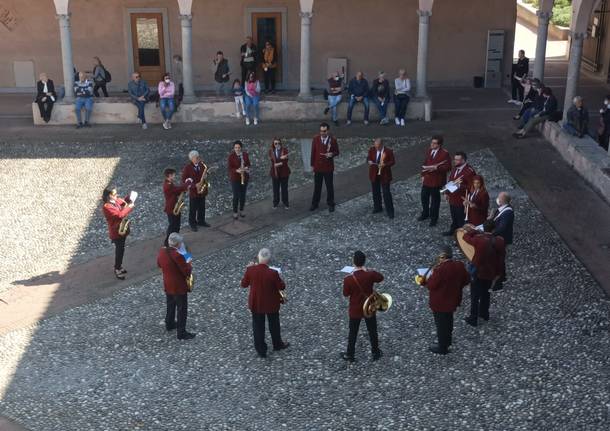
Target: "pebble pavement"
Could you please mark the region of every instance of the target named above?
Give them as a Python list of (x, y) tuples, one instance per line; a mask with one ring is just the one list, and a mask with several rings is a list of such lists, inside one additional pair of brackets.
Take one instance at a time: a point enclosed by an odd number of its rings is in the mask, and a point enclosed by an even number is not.
[[(334, 215), (324, 211), (196, 261), (197, 289), (190, 297), (188, 328), (198, 334), (194, 341), (180, 342), (163, 328), (164, 297), (158, 275), (107, 298), (43, 321), (38, 327), (15, 331), (0, 338), (0, 413), (13, 417), (33, 431), (106, 430), (443, 430), (602, 430), (610, 425), (610, 304), (596, 283), (489, 151), (472, 154), (471, 162), (484, 177), (492, 194), (503, 188), (514, 193), (516, 243), (511, 247), (506, 290), (492, 295), (491, 321), (473, 329), (460, 320), (468, 308), (468, 289), (461, 309), (456, 314), (453, 353), (439, 358), (426, 350), (436, 337), (425, 291), (412, 283), (416, 268), (430, 264), (444, 240), (439, 234), (450, 224), (447, 208), (443, 204), (439, 226), (432, 229), (417, 221), (419, 185), (417, 177), (393, 186), (398, 216), (391, 222), (383, 215), (373, 214), (370, 194), (339, 205)], [(289, 302), (281, 310), (283, 338), (291, 343), (291, 348), (260, 360), (253, 349), (246, 290), (238, 286), (245, 267), (262, 245), (270, 247), (288, 285)], [(347, 305), (341, 294), (342, 274), (336, 271), (348, 264), (355, 248), (368, 254), (367, 266), (383, 272), (387, 279), (377, 288), (394, 296), (393, 308), (378, 317), (382, 359), (371, 363), (365, 327), (361, 326), (355, 364), (348, 366), (339, 357), (347, 339)]]

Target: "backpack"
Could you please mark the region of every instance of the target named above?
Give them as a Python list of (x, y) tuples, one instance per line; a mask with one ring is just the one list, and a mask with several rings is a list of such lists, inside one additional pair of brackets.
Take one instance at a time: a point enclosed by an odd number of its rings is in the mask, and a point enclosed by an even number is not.
[(105, 78), (105, 82), (108, 83), (110, 83), (112, 80), (112, 76), (110, 72), (104, 67)]

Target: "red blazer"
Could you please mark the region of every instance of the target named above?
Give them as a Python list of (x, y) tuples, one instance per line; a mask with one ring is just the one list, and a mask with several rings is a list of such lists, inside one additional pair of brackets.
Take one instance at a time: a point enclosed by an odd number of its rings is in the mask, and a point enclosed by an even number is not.
[[(380, 282), (384, 279), (383, 275), (378, 272), (371, 270), (365, 271), (359, 270), (345, 277), (343, 283), (343, 294), (345, 297), (349, 297), (349, 303), (348, 314), (351, 319), (358, 319), (363, 317), (363, 305), (367, 298), (373, 291), (373, 285)], [(353, 278), (355, 277), (358, 282)]]
[[(270, 149), (268, 153), (269, 158), (271, 162), (270, 175), (273, 178), (288, 178), (291, 172), (288, 165), (288, 159), (282, 160), (278, 158), (276, 162), (275, 157), (275, 149)], [(288, 149), (283, 146), (280, 150), (280, 156), (288, 156)], [(277, 168), (277, 176), (276, 173), (276, 169), (274, 169), (274, 163), (280, 163), (280, 161), (283, 165)]]
[(450, 260), (447, 260), (434, 269), (426, 284), (429, 291), (429, 303), (430, 309), (434, 312), (454, 312), (461, 303), (462, 297), (462, 290), (470, 281), (470, 276), (462, 262)]
[[(464, 240), (475, 247), (475, 253), (472, 262), (476, 269), (476, 275), (478, 279), (490, 281), (499, 276), (502, 277), (505, 275), (505, 246), (504, 239), (498, 236), (494, 236), (490, 233), (472, 232), (464, 234)], [(493, 248), (491, 241), (493, 241)]]
[[(186, 179), (191, 179), (193, 187), (190, 188), (189, 193), (189, 197), (197, 197), (202, 195), (198, 195), (195, 185), (200, 182), (204, 172), (205, 168), (203, 162), (200, 161), (197, 166), (190, 162), (183, 168), (181, 176), (182, 183), (186, 183)], [(197, 167), (199, 168), (197, 171)]]
[(367, 160), (372, 162), (375, 164), (369, 165), (369, 178), (371, 182), (374, 182), (379, 176), (382, 184), (389, 184), (392, 180), (392, 172), (391, 167), (395, 164), (395, 160), (394, 155), (392, 149), (385, 147), (381, 148), (383, 152), (381, 157), (385, 157), (384, 161), (384, 165), (381, 170), (381, 174), (382, 175), (378, 176), (379, 168), (377, 161), (377, 151), (373, 145), (369, 150)]
[(244, 289), (250, 287), (248, 302), (249, 309), (254, 313), (265, 314), (277, 313), (280, 308), (280, 299), (279, 290), (285, 290), (285, 283), (280, 277), (277, 271), (271, 269), (265, 264), (258, 264), (248, 267), (241, 281), (241, 285)]
[(186, 191), (190, 185), (186, 184), (176, 185), (172, 182), (165, 180), (163, 184), (163, 191), (165, 199), (165, 203), (164, 210), (166, 214), (173, 214), (173, 210), (179, 196), (181, 192)]
[(162, 247), (158, 254), (157, 263), (158, 267), (162, 269), (164, 288), (165, 292), (170, 295), (182, 295), (188, 293), (188, 287), (186, 281), (187, 277), (192, 273), (192, 264), (186, 262), (185, 258), (175, 248), (171, 247), (168, 248)]
[(468, 213), (466, 221), (476, 226), (480, 225), (486, 220), (488, 216), (489, 204), (489, 195), (487, 191), (483, 189), (478, 191), (474, 197), (471, 197), (472, 191), (468, 194), (472, 203), (477, 206), (470, 206), (468, 209)]
[(127, 202), (123, 199), (117, 197), (114, 203), (108, 202), (103, 204), (103, 213), (107, 222), (110, 240), (115, 240), (121, 238), (119, 234), (119, 226), (123, 218), (124, 218), (134, 209), (127, 206)]
[(432, 158), (432, 149), (428, 149), (426, 153), (426, 157), (423, 163), (423, 166), (435, 165), (444, 161), (445, 162), (434, 171), (430, 171), (422, 172), (421, 175), (423, 179), (423, 185), (427, 187), (436, 188), (444, 186), (447, 181), (447, 174), (451, 169), (451, 157), (448, 151), (442, 148), (439, 148), (436, 153), (434, 158)]
[[(339, 156), (339, 150), (336, 138), (334, 136), (328, 135), (330, 146), (330, 150), (328, 149), (328, 145), (324, 145), (320, 135), (316, 135), (312, 140), (311, 159), (311, 165), (314, 172), (321, 173), (328, 173), (334, 171), (334, 157)], [(330, 152), (334, 155), (330, 158), (328, 158), (322, 153), (326, 153)]]
[(463, 179), (458, 189), (454, 193), (445, 192), (449, 197), (449, 204), (452, 206), (463, 206), (463, 199), (466, 195), (466, 191), (470, 189), (472, 176), (476, 175), (475, 170), (467, 164), (466, 164), (458, 175), (456, 166), (452, 169), (449, 177), (449, 181), (453, 181), (459, 178)]
[[(228, 158), (228, 168), (229, 178), (231, 182), (241, 182), (241, 175), (235, 171), (240, 168), (241, 164), (239, 157), (234, 153), (236, 152), (231, 152)], [(249, 158), (248, 153), (242, 150), (242, 155), (244, 163), (244, 167), (249, 167), (251, 166)], [(249, 181), (249, 173), (245, 173), (245, 182)]]

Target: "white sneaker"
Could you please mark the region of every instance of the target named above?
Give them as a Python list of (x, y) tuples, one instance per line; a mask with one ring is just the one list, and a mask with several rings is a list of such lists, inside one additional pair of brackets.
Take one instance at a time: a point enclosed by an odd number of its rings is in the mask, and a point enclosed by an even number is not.
[(405, 125), (405, 121), (406, 120), (402, 119), (400, 121), (400, 126), (404, 127)]
[(253, 122), (254, 125), (258, 125), (258, 120), (256, 117)]
[(146, 130), (148, 128), (147, 123), (143, 123), (142, 125), (142, 129)]
[(400, 122), (399, 118), (395, 118), (395, 124), (398, 126), (400, 126)]
[(347, 126), (351, 125), (352, 121), (351, 123), (351, 120), (348, 120), (346, 123), (346, 125), (349, 125)]
[(167, 120), (165, 120), (162, 125), (165, 130), (168, 130)]
[(238, 111), (235, 115), (238, 119), (242, 117), (242, 114), (239, 112)]
[(366, 119), (364, 122), (364, 125), (368, 125), (369, 123), (368, 119), (367, 121)]
[(242, 113), (243, 117), (246, 117), (247, 113), (246, 115), (246, 111), (243, 111)]
[(246, 125), (250, 125), (250, 120), (247, 116), (245, 120)]
[(522, 106), (523, 103), (520, 101), (515, 101), (514, 104), (518, 106)]
[(171, 121), (169, 120), (167, 120), (168, 128), (169, 129), (173, 128), (172, 127)]

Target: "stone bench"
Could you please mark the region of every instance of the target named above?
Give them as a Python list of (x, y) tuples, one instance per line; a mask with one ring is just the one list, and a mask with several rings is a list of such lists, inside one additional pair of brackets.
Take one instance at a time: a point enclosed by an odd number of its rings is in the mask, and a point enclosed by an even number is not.
[[(310, 101), (303, 102), (292, 99), (272, 98), (268, 100), (262, 100), (259, 104), (261, 121), (317, 121), (330, 120), (330, 114), (324, 116), (323, 112), (328, 103), (321, 97), (317, 97)], [(235, 106), (232, 98), (214, 98), (208, 97), (199, 99), (194, 103), (182, 104), (179, 109), (174, 115), (173, 122), (228, 122), (237, 121), (234, 116)], [(91, 124), (137, 124), (137, 109), (128, 99), (119, 97), (95, 98), (91, 120)], [(76, 124), (74, 104), (70, 103), (59, 102), (54, 105), (50, 125), (59, 125)], [(432, 108), (430, 99), (421, 99), (413, 97), (408, 105), (407, 118), (413, 120), (421, 120), (430, 121)], [(148, 123), (159, 124), (163, 122), (159, 108), (153, 103), (147, 103), (145, 116)], [(33, 102), (32, 107), (34, 125), (47, 125), (40, 116), (38, 106)], [(361, 121), (363, 117), (364, 107), (360, 104), (353, 109), (353, 121)], [(347, 103), (345, 99), (339, 106), (339, 119), (343, 121), (346, 117)], [(379, 121), (379, 115), (376, 107), (371, 104), (370, 109), (370, 121)], [(389, 116), (393, 119), (393, 105), (389, 110)]]
[(568, 163), (610, 204), (610, 155), (594, 140), (588, 136), (581, 138), (570, 135), (562, 130), (561, 125), (556, 122), (547, 121), (538, 126), (539, 130), (543, 135), (557, 150)]

